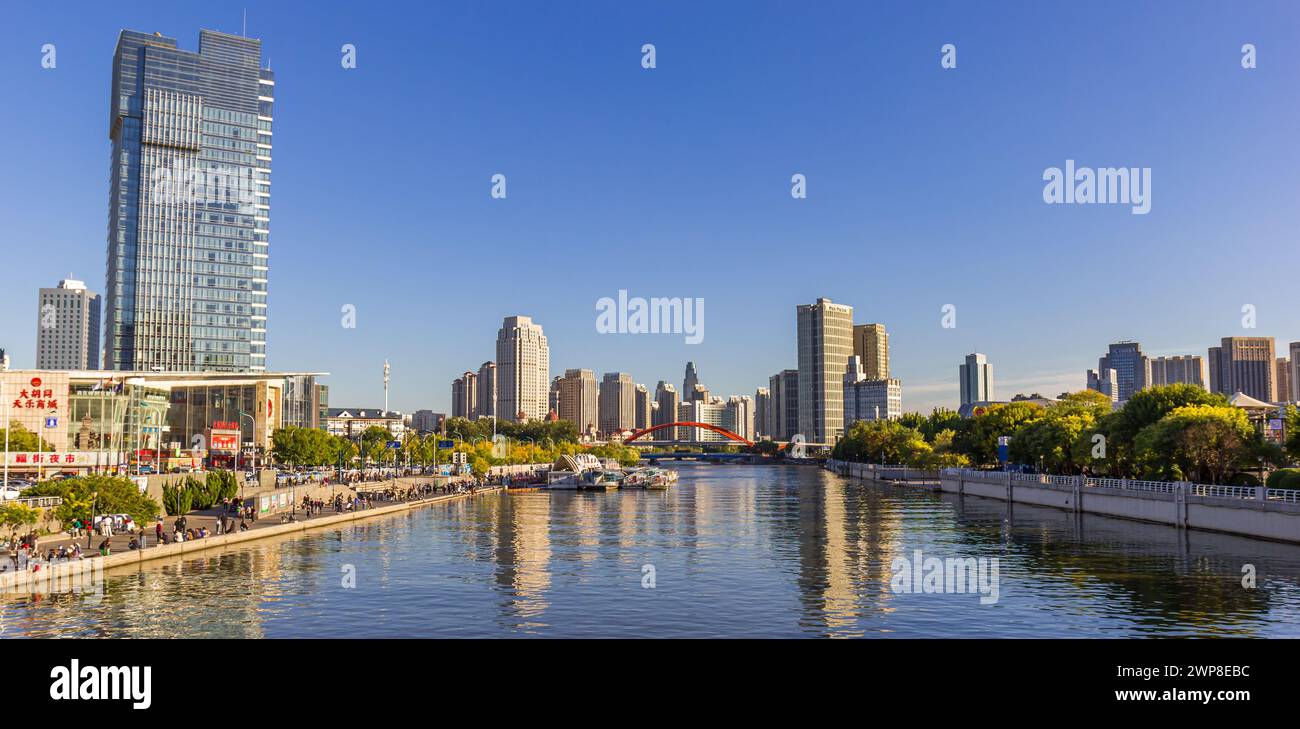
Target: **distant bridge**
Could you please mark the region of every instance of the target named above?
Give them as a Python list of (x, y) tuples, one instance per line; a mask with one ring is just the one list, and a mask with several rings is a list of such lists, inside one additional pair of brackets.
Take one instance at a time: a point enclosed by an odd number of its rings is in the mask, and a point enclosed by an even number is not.
[(643, 436), (663, 429), (684, 427), (689, 428), (701, 428), (718, 433), (733, 441), (741, 443), (747, 446), (754, 446), (753, 442), (724, 428), (710, 424), (690, 421), (683, 421), (657, 425), (634, 432), (623, 441), (625, 445), (630, 444), (635, 440)]

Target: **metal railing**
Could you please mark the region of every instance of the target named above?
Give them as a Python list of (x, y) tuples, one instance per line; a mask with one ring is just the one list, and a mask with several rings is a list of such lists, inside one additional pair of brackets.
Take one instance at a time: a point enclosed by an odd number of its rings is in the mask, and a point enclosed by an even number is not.
[[(1260, 500), (1260, 491), (1264, 492), (1265, 500), (1300, 504), (1300, 490), (1214, 484), (1187, 483), (1188, 494), (1196, 497), (1232, 500)], [(1010, 472), (949, 468), (942, 471), (944, 475), (971, 480), (1005, 483), (1009, 475), (1013, 482), (1026, 482), (1057, 486), (1072, 486), (1077, 477), (1042, 474), (1027, 474)], [(1173, 482), (1097, 477), (1083, 477), (1083, 485), (1088, 488), (1165, 493), (1174, 493), (1181, 482)]]
[(56, 507), (62, 504), (62, 497), (54, 496), (47, 496), (45, 497), (22, 497), (1, 501), (0, 504), (22, 504), (34, 508), (45, 508)]

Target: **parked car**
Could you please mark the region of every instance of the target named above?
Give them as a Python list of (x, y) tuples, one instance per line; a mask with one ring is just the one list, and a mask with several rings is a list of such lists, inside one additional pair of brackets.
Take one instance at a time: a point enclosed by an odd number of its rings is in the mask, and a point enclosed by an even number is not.
[(20, 498), (22, 491), (11, 484), (9, 487), (0, 487), (0, 500), (11, 500)]
[(136, 526), (131, 516), (127, 514), (108, 514), (94, 516), (93, 525), (98, 532), (101, 523), (106, 520), (109, 520), (115, 533), (120, 532), (134, 531)]

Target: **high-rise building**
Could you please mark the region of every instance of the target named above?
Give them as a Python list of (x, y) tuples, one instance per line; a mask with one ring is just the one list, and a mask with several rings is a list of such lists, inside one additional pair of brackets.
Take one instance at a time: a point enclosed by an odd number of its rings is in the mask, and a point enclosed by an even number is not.
[(1289, 379), (1291, 387), (1290, 402), (1300, 402), (1300, 341), (1289, 343), (1290, 375)]
[(498, 394), (496, 411), (500, 419), (517, 420), (541, 419), (546, 416), (549, 404), (549, 348), (541, 326), (533, 323), (528, 316), (506, 317), (497, 337), (496, 352)]
[(1181, 356), (1159, 357), (1150, 360), (1150, 385), (1168, 385), (1181, 383), (1194, 384), (1204, 388), (1206, 384), (1204, 358), (1197, 355), (1179, 355)]
[(799, 372), (795, 369), (787, 369), (769, 378), (770, 405), (769, 422), (774, 440), (786, 441), (799, 432), (798, 381)]
[(581, 434), (586, 434), (596, 429), (599, 425), (599, 407), (598, 384), (593, 371), (589, 369), (567, 369), (563, 377), (557, 378), (556, 387), (558, 401), (556, 411), (559, 418), (573, 422)]
[(740, 396), (734, 395), (727, 400), (723, 421), (723, 427), (735, 434), (748, 440), (754, 440), (755, 436), (754, 431), (754, 401), (749, 395)]
[(1259, 400), (1270, 403), (1276, 401), (1276, 361), (1273, 337), (1224, 337), (1219, 347), (1211, 347), (1208, 352), (1211, 390), (1231, 397), (1238, 392)]
[[(727, 417), (728, 406), (720, 402), (708, 402), (701, 400), (684, 402), (681, 406), (679, 412), (681, 422), (696, 422), (715, 426), (721, 428), (728, 428)], [(729, 440), (726, 436), (706, 428), (695, 426), (684, 426), (678, 428), (678, 439), (697, 442), (724, 441)]]
[(599, 428), (602, 433), (608, 436), (632, 429), (635, 416), (635, 393), (633, 380), (630, 374), (620, 372), (604, 373), (599, 390)]
[(758, 387), (754, 396), (754, 429), (756, 438), (772, 437), (769, 421), (771, 414), (771, 397), (769, 388)]
[[(285, 376), (282, 390), (281, 425), (317, 429), (325, 427), (321, 417), (322, 408), (321, 397), (322, 390), (328, 393), (328, 388), (318, 383), (314, 375), (297, 374)], [(328, 409), (328, 399), (326, 395), (325, 409)]]
[(1087, 388), (1091, 390), (1097, 391), (1105, 395), (1113, 402), (1117, 402), (1119, 398), (1118, 391), (1117, 375), (1114, 369), (1109, 369), (1100, 372), (1093, 370), (1087, 370)]
[[(661, 380), (657, 384), (655, 394), (655, 402), (657, 406), (654, 413), (653, 425), (664, 425), (679, 421), (679, 397), (673, 385)], [(656, 440), (675, 440), (677, 435), (677, 428), (666, 428), (653, 434)]]
[(894, 379), (868, 379), (867, 370), (860, 355), (852, 355), (849, 360), (844, 377), (843, 401), (845, 428), (849, 428), (854, 422), (866, 420), (896, 420), (902, 417), (902, 404), (901, 381)]
[(496, 418), (497, 392), (497, 369), (495, 363), (489, 361), (483, 363), (478, 370), (476, 383), (477, 417), (482, 418), (487, 417)]
[(965, 362), (959, 366), (960, 399), (961, 405), (979, 402), (990, 402), (994, 400), (994, 389), (992, 369), (983, 353), (970, 353), (965, 358)]
[(120, 33), (114, 55), (108, 132), (111, 150), (104, 347), (104, 368), (113, 370), (218, 371), (265, 371), (272, 130), (275, 81), (271, 70), (261, 68), (260, 40), (206, 30), (200, 31), (198, 53), (180, 50), (172, 38), (126, 30)]
[(428, 409), (422, 409), (414, 412), (411, 417), (411, 428), (421, 434), (428, 434), (441, 432), (445, 419), (445, 415)]
[(1151, 363), (1149, 358), (1143, 354), (1139, 343), (1130, 341), (1122, 341), (1108, 345), (1108, 354), (1099, 358), (1098, 373), (1112, 369), (1116, 372), (1119, 402), (1124, 402), (1130, 399), (1134, 394), (1151, 385)]
[(1276, 386), (1277, 402), (1290, 402), (1292, 389), (1291, 378), (1291, 362), (1290, 358), (1278, 358), (1277, 363)]
[(874, 323), (853, 326), (853, 353), (861, 358), (866, 380), (889, 380), (889, 337), (884, 324)]
[(59, 281), (57, 288), (41, 288), (39, 294), (36, 368), (54, 370), (99, 370), (100, 297), (87, 289), (83, 282), (70, 279)]
[(685, 372), (682, 389), (680, 394), (683, 401), (690, 401), (695, 399), (699, 382), (695, 364), (693, 361), (688, 361), (685, 368)]
[(636, 430), (642, 430), (650, 427), (653, 408), (651, 396), (647, 387), (643, 384), (637, 384), (635, 387), (634, 397), (635, 403), (635, 415), (632, 427)]
[(452, 417), (474, 419), (476, 415), (476, 374), (468, 371), (452, 382), (452, 402), (451, 413)]
[(851, 306), (835, 304), (826, 298), (819, 298), (815, 304), (797, 306), (798, 378), (799, 430), (808, 442), (832, 444), (843, 434), (843, 378), (848, 359), (853, 353), (853, 310)]

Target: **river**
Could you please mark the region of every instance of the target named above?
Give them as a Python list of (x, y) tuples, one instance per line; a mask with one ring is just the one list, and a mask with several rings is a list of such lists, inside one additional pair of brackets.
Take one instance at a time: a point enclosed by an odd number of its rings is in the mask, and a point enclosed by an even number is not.
[[(0, 599), (0, 636), (171, 637), (973, 637), (1300, 636), (1300, 547), (1035, 507), (892, 486), (854, 481), (808, 466), (680, 465), (681, 480), (668, 491), (559, 492), (488, 495), (311, 532), (238, 545), (228, 551), (108, 573), (102, 597), (67, 595)], [(971, 579), (927, 579), (933, 559), (970, 566)]]

